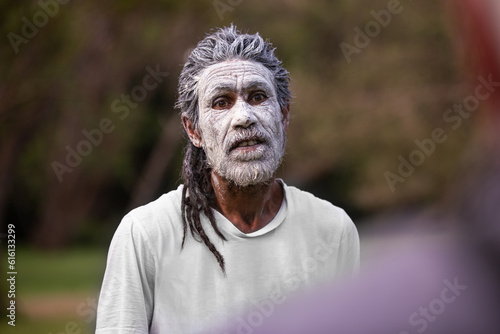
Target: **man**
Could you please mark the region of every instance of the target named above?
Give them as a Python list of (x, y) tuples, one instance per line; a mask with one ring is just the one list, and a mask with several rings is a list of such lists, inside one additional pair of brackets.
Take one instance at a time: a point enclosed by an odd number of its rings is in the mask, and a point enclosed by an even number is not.
[(268, 311), (283, 302), (287, 293), (333, 279), (341, 274), (354, 272), (359, 264), (359, 240), (355, 226), (343, 210), (310, 194), (289, 186), (274, 177), (284, 155), (289, 113), (290, 94), (288, 73), (275, 56), (273, 48), (258, 35), (241, 34), (232, 26), (218, 30), (201, 41), (191, 53), (180, 75), (178, 104), (183, 124), (189, 139), (183, 165), (184, 184), (155, 201), (134, 210), (124, 217), (111, 242), (106, 271), (99, 301), (96, 333), (195, 333), (230, 319), (252, 307), (265, 305)]

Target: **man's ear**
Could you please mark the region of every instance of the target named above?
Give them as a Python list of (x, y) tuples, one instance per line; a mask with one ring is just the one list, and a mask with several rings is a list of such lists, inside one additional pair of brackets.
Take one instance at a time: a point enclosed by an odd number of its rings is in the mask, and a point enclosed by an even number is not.
[(193, 145), (199, 148), (203, 147), (202, 146), (202, 142), (201, 137), (199, 130), (187, 116), (183, 115), (182, 116), (182, 122), (187, 134), (188, 134), (189, 138)]
[(288, 130), (289, 120), (290, 108), (290, 104), (288, 104), (281, 110), (282, 114), (282, 121), (286, 132), (287, 128)]

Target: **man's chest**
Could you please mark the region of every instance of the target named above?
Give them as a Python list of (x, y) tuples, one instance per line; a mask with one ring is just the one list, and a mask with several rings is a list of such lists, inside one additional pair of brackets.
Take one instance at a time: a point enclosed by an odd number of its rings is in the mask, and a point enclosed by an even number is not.
[(334, 278), (336, 270), (337, 252), (337, 242), (328, 235), (308, 236), (294, 234), (285, 236), (252, 240), (231, 241), (217, 245), (226, 260), (227, 275), (223, 274), (212, 254), (201, 244), (197, 245), (192, 243), (173, 259), (167, 261), (159, 268), (155, 296), (157, 306), (155, 312), (176, 313), (175, 322), (188, 323), (189, 319), (208, 324), (227, 320), (253, 308), (266, 307), (268, 313), (287, 299), (291, 294)]

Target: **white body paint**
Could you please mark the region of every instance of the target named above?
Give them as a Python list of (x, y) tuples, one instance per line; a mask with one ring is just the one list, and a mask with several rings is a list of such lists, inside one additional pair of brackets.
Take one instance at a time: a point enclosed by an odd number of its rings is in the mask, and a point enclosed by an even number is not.
[(191, 138), (194, 145), (203, 147), (212, 168), (221, 176), (239, 186), (246, 186), (265, 182), (272, 178), (280, 164), (284, 154), (286, 141), (285, 126), (287, 120), (278, 103), (272, 73), (260, 63), (244, 60), (232, 60), (215, 64), (205, 69), (198, 79), (199, 109), (199, 121), (198, 128), (202, 143), (196, 138)]

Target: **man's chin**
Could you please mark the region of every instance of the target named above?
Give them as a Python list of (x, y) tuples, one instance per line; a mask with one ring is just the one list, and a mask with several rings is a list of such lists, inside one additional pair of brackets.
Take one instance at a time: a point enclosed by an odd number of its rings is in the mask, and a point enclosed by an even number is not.
[(233, 185), (238, 187), (240, 188), (244, 188), (255, 187), (255, 186), (268, 184), (273, 178), (272, 175), (271, 177), (265, 178), (260, 178), (257, 180), (230, 180)]
[(274, 177), (275, 170), (265, 170), (259, 169), (254, 166), (249, 166), (245, 168), (240, 167), (231, 168), (227, 170), (223, 173), (218, 173), (232, 184), (238, 187), (247, 187), (254, 186), (267, 183)]

